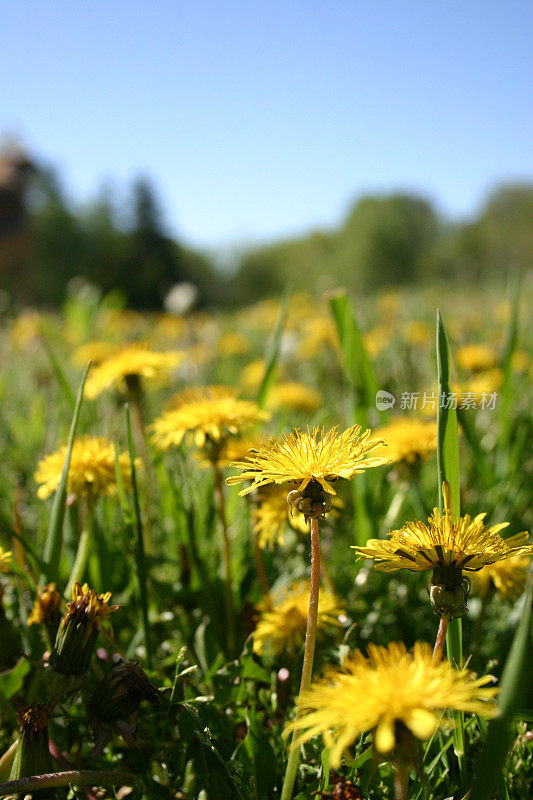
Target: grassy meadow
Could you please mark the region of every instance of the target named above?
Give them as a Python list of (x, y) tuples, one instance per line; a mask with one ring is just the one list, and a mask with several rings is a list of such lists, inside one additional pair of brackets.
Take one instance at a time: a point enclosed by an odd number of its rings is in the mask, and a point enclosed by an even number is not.
[[(297, 798), (432, 800), (524, 800), (533, 793), (533, 712), (530, 543), (514, 536), (531, 528), (531, 339), (526, 326), (532, 287), (512, 285), (506, 289), (388, 291), (359, 301), (339, 292), (324, 298), (295, 294), (228, 313), (146, 314), (113, 307), (112, 301), (83, 291), (68, 300), (60, 315), (29, 310), (2, 323), (0, 389), (0, 796), (212, 800), (267, 800)], [(448, 549), (465, 560), (451, 563), (440, 544), (427, 552), (427, 524), (435, 507), (434, 527), (440, 531), (470, 517)], [(382, 543), (400, 530), (409, 544), (384, 552)], [(323, 681), (297, 705), (303, 668), (305, 690)], [(347, 673), (340, 666), (362, 651)], [(314, 707), (316, 727), (303, 725)], [(479, 695), (475, 679), (489, 675)]]

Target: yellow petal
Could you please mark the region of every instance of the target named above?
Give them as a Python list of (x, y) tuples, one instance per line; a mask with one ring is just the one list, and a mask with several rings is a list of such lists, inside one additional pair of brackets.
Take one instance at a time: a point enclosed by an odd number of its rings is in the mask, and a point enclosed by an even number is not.
[(404, 722), (418, 739), (425, 740), (431, 737), (438, 723), (437, 717), (432, 713), (424, 709), (414, 709), (403, 717)]
[(374, 739), (376, 749), (380, 752), (387, 753), (391, 751), (395, 746), (394, 723), (390, 718), (384, 718), (378, 725)]

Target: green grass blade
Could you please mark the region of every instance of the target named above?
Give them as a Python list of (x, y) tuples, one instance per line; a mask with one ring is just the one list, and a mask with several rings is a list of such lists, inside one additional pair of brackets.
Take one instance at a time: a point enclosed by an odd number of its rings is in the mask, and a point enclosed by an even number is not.
[[(451, 511), (455, 518), (460, 516), (460, 485), (457, 411), (448, 400), (451, 396), (449, 346), (440, 310), (437, 310), (436, 341), (438, 388), (437, 437), (437, 456), (438, 478), (439, 508), (442, 513), (444, 505), (443, 492), (443, 481), (449, 485)], [(449, 623), (446, 638), (448, 659), (453, 666), (461, 667), (463, 659), (462, 648), (462, 619), (455, 619)], [(454, 715), (455, 723), (454, 734), (454, 750), (458, 760), (462, 789), (466, 787), (466, 769), (464, 723), (464, 714), (457, 711)]]
[[(379, 387), (373, 365), (366, 351), (362, 335), (346, 293), (343, 289), (331, 294), (329, 300), (330, 306), (337, 328), (341, 347), (342, 365), (345, 376), (348, 381), (358, 392), (360, 399), (360, 404), (364, 409), (375, 408), (375, 397)], [(368, 424), (366, 412), (361, 419), (356, 420), (362, 424)], [(377, 413), (381, 419), (386, 419), (386, 414), (381, 411)]]
[(445, 480), (450, 487), (452, 514), (457, 517), (460, 515), (459, 453), (457, 412), (453, 407), (447, 408), (447, 399), (451, 396), (450, 377), (449, 347), (440, 311), (437, 309), (437, 334), (436, 338), (438, 383), (438, 393), (439, 399), (437, 417), (438, 440), (437, 453), (439, 493), (439, 511), (443, 510), (442, 484)]
[(73, 412), (76, 406), (76, 398), (70, 385), (66, 378), (59, 362), (45, 337), (41, 335), (41, 341), (44, 349), (48, 357), (58, 383), (67, 402)]
[(142, 624), (146, 650), (147, 664), (151, 669), (151, 655), (149, 633), (146, 568), (142, 524), (138, 493), (135, 464), (135, 453), (131, 422), (128, 404), (125, 404), (125, 412), (128, 444), (130, 460), (134, 507), (134, 526), (136, 537), (135, 557), (137, 568), (137, 575)]
[(510, 412), (513, 399), (513, 381), (512, 358), (517, 346), (520, 297), (520, 285), (519, 274), (509, 276), (509, 285), (508, 294), (511, 307), (511, 313), (506, 332), (502, 366), (503, 372), (503, 382), (500, 390), (499, 417), (502, 442), (508, 443), (513, 416)]
[(69, 435), (66, 455), (59, 484), (54, 496), (49, 526), (43, 555), (44, 569), (41, 578), (42, 583), (58, 580), (58, 571), (63, 539), (63, 528), (67, 490), (67, 484), (69, 465), (82, 402), (85, 383), (91, 365), (89, 361), (84, 372), (78, 392)]
[(257, 403), (260, 408), (264, 408), (269, 392), (274, 384), (277, 364), (278, 361), (282, 335), (287, 315), (290, 292), (286, 291), (281, 301), (275, 328), (273, 335), (269, 343), (268, 349), (265, 355), (266, 369), (259, 391), (257, 398)]
[(471, 800), (492, 800), (494, 792), (500, 778), (508, 750), (516, 734), (515, 715), (518, 709), (523, 705), (533, 682), (533, 673), (529, 664), (533, 645), (532, 615), (533, 599), (533, 575), (530, 574), (527, 591), (523, 599), (524, 607), (513, 640), (512, 646), (503, 671), (498, 700), (498, 715), (489, 723), (487, 739), (477, 764), (472, 789)]

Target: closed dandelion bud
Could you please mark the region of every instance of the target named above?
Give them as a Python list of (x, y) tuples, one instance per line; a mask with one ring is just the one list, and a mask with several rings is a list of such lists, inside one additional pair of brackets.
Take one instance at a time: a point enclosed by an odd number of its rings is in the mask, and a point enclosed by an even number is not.
[[(21, 778), (53, 772), (53, 766), (48, 744), (48, 725), (51, 709), (49, 705), (35, 703), (22, 708), (17, 719), (20, 731), (19, 743), (11, 771), (10, 780), (16, 780)], [(53, 791), (48, 794), (43, 790), (42, 797), (54, 796)]]
[(434, 569), (431, 581), (428, 586), (428, 592), (433, 610), (439, 617), (450, 620), (464, 616), (467, 609), (467, 602), (470, 590), (470, 581), (464, 577), (460, 568), (450, 567), (440, 567)]
[(141, 701), (146, 700), (153, 704), (159, 702), (160, 692), (148, 679), (145, 673), (136, 661), (121, 660), (112, 666), (103, 678), (97, 684), (87, 703), (87, 709), (91, 720), (112, 723), (118, 720), (127, 720), (138, 711)]
[(112, 629), (104, 627), (104, 622), (109, 615), (118, 609), (118, 606), (109, 606), (110, 592), (99, 595), (85, 583), (82, 587), (76, 582), (73, 588), (73, 600), (67, 604), (67, 610), (61, 621), (50, 660), (50, 664), (55, 671), (64, 675), (73, 676), (84, 674), (89, 668), (99, 633), (103, 634), (108, 640), (112, 642)]
[(61, 597), (55, 583), (50, 583), (42, 589), (37, 590), (36, 598), (32, 609), (28, 617), (27, 623), (29, 626), (35, 624), (44, 626), (51, 642), (55, 640), (58, 628), (61, 621), (61, 613), (59, 609)]

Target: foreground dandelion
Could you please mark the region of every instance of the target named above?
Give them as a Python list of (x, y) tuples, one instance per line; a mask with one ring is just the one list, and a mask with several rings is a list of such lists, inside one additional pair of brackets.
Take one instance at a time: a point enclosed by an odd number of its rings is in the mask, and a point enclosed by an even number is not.
[[(310, 523), (311, 543), (311, 574), (307, 625), (300, 694), (308, 689), (311, 681), (317, 628), (317, 617), (319, 597), (320, 563), (320, 547), (318, 518), (324, 517), (331, 507), (331, 496), (336, 494), (331, 484), (339, 478), (350, 479), (369, 468), (381, 465), (388, 459), (373, 455), (375, 450), (383, 444), (382, 440), (373, 438), (369, 429), (362, 433), (360, 426), (356, 425), (339, 434), (337, 426), (328, 431), (317, 428), (303, 432), (299, 430), (284, 435), (281, 440), (272, 439), (250, 453), (246, 459), (232, 463), (242, 473), (227, 479), (229, 485), (250, 480), (250, 485), (241, 490), (240, 495), (245, 495), (257, 488), (270, 484), (288, 484), (293, 487), (287, 498), (292, 507), (303, 514)], [(289, 756), (280, 800), (287, 800), (291, 797), (298, 765), (299, 754), (297, 749), (293, 749)]]
[(443, 484), (444, 510), (441, 515), (436, 507), (426, 524), (420, 521), (407, 522), (401, 529), (391, 532), (388, 540), (370, 539), (366, 546), (354, 548), (360, 557), (373, 559), (377, 570), (389, 572), (404, 568), (414, 571), (433, 570), (428, 591), (433, 609), (441, 619), (435, 647), (435, 657), (441, 657), (447, 626), (450, 620), (465, 615), (470, 583), (463, 575), (463, 571), (474, 571), (514, 556), (524, 556), (533, 553), (533, 546), (527, 544), (528, 532), (522, 532), (506, 539), (499, 536), (499, 531), (507, 527), (507, 522), (488, 527), (484, 524), (485, 512), (472, 518), (468, 515), (456, 518), (451, 513), (449, 499), (449, 486)]
[(298, 700), (299, 717), (287, 726), (286, 733), (297, 733), (291, 744), (292, 751), (313, 737), (322, 734), (330, 751), (330, 763), (334, 768), (340, 765), (343, 752), (357, 741), (361, 734), (373, 731), (375, 749), (395, 762), (398, 773), (406, 783), (411, 764), (405, 764), (405, 755), (416, 753), (416, 739), (423, 740), (430, 738), (437, 728), (452, 725), (442, 714), (447, 709), (492, 716), (496, 711), (492, 700), (498, 689), (484, 687), (493, 680), (491, 676), (477, 678), (466, 669), (455, 669), (447, 662), (434, 662), (429, 644), (416, 643), (411, 655), (402, 643), (390, 643), (387, 648), (370, 644), (367, 659), (358, 651), (346, 658), (341, 668), (327, 667), (323, 678), (316, 681)]
[[(112, 442), (102, 437), (92, 437), (86, 436), (75, 441), (72, 450), (68, 474), (67, 491), (92, 505), (98, 496), (117, 494), (115, 457), (115, 450)], [(47, 456), (39, 462), (35, 476), (36, 482), (40, 484), (37, 494), (40, 499), (45, 499), (55, 492), (59, 484), (68, 448), (64, 446), (57, 451)], [(121, 453), (118, 459), (125, 491), (131, 491), (131, 470), (129, 453)], [(137, 460), (136, 469), (141, 465)]]
[[(258, 607), (261, 614), (253, 636), (255, 654), (267, 654), (275, 657), (285, 652), (293, 655), (299, 652), (304, 642), (306, 632), (309, 597), (309, 583), (302, 582), (293, 584), (289, 589), (285, 589), (278, 597), (265, 599)], [(346, 613), (334, 594), (324, 590), (320, 596), (318, 609), (317, 630), (319, 634), (340, 625), (339, 617)]]

